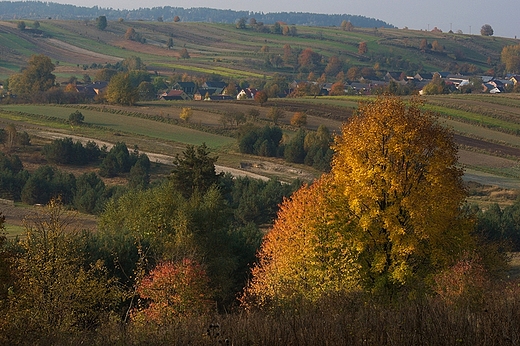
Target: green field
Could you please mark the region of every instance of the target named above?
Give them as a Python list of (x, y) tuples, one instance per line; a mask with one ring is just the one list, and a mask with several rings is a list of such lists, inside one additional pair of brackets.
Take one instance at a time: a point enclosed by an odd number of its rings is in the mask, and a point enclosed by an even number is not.
[[(199, 145), (204, 142), (211, 148), (219, 148), (234, 143), (234, 139), (181, 126), (125, 115), (115, 113), (80, 109), (85, 118), (85, 123), (90, 125), (97, 126), (116, 132), (120, 132), (164, 140), (193, 145)], [(70, 113), (74, 112), (75, 108), (62, 107), (50, 105), (11, 105), (9, 106), (1, 106), (0, 111), (3, 110), (11, 112), (20, 112), (28, 114), (45, 116), (63, 120), (68, 120)], [(26, 121), (31, 122), (34, 117), (26, 115), (17, 114), (18, 119), (23, 119)], [(62, 125), (62, 127), (70, 128), (70, 125)], [(38, 121), (39, 125), (43, 122)]]

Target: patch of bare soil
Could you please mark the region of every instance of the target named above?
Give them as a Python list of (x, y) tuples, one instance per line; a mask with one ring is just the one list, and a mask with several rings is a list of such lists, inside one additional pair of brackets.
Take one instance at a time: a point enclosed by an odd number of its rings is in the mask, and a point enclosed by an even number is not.
[(467, 150), (459, 149), (459, 163), (469, 166), (484, 166), (492, 168), (506, 168), (515, 167), (520, 163), (516, 160), (490, 155), (485, 153)]
[(516, 148), (498, 144), (485, 141), (481, 140), (460, 135), (455, 135), (454, 139), (457, 144), (482, 150), (498, 156), (516, 157), (520, 158), (520, 148)]

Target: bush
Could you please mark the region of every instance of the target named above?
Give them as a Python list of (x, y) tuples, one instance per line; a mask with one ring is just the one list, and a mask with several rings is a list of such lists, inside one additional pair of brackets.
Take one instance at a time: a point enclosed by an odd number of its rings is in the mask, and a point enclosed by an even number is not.
[(76, 111), (70, 114), (68, 119), (71, 124), (73, 124), (78, 125), (83, 123), (84, 121), (84, 117), (82, 113), (80, 111), (76, 110)]

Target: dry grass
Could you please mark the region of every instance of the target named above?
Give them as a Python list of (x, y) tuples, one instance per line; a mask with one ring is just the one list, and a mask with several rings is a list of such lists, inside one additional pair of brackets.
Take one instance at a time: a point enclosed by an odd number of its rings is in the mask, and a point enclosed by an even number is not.
[[(500, 287), (489, 293), (480, 305), (450, 305), (435, 297), (417, 301), (412, 301), (405, 298), (391, 303), (382, 303), (364, 295), (351, 295), (331, 297), (316, 304), (299, 304), (295, 308), (272, 311), (239, 312), (220, 315), (190, 316), (180, 316), (160, 325), (150, 324), (140, 325), (132, 324), (122, 325), (115, 319), (109, 321), (92, 333), (56, 336), (57, 340), (47, 340), (54, 344), (66, 345), (77, 344), (102, 345), (225, 345), (243, 346), (332, 345), (398, 345), (403, 346), (434, 345), (518, 345), (520, 341), (520, 302), (518, 288), (514, 285)], [(26, 336), (29, 343), (32, 338)]]

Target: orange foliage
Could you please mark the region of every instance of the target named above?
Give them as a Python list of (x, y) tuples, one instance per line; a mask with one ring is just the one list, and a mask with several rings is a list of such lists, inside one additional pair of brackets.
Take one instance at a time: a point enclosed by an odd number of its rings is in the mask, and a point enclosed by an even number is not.
[(344, 236), (350, 221), (336, 217), (335, 211), (331, 206), (334, 200), (340, 199), (329, 186), (330, 176), (324, 176), (310, 186), (304, 186), (282, 204), (273, 228), (266, 236), (258, 255), (258, 263), (252, 270), (253, 277), (241, 299), (242, 304), (247, 307), (260, 306), (267, 306), (303, 298), (314, 300), (318, 298), (325, 292), (341, 291), (350, 289), (355, 285), (356, 277), (352, 260), (355, 255)]
[(418, 101), (413, 99), (409, 105), (397, 97), (381, 97), (374, 101), (361, 103), (356, 116), (343, 126), (342, 135), (336, 138), (331, 173), (323, 176), (310, 186), (304, 187), (283, 203), (273, 228), (266, 236), (258, 256), (259, 262), (252, 270), (253, 277), (241, 301), (247, 307), (290, 303), (300, 299), (314, 301), (327, 294), (362, 289), (391, 296), (402, 287), (420, 291), (431, 276), (456, 262), (464, 252), (476, 246), (470, 234), (471, 222), (460, 213), (466, 195), (462, 180), (462, 170), (457, 167), (457, 150), (449, 130), (438, 124), (434, 115), (421, 112)]
[(209, 282), (205, 271), (199, 263), (189, 259), (185, 259), (180, 263), (168, 262), (164, 262), (157, 265), (139, 284), (137, 291), (140, 297), (148, 302), (147, 307), (141, 307), (133, 313), (133, 320), (151, 320), (157, 322), (166, 322), (182, 314), (199, 313), (205, 313), (209, 311), (211, 302), (208, 298), (211, 294), (208, 284)]

